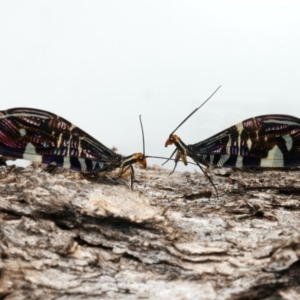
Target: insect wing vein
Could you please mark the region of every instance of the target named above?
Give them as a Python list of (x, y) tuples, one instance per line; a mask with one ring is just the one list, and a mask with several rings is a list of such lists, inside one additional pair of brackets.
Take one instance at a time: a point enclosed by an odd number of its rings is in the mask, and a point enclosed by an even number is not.
[(49, 112), (36, 109), (24, 108), (15, 108), (4, 111), (0, 111), (0, 154), (10, 157), (27, 159), (34, 162), (42, 162), (48, 164), (54, 164), (61, 167), (65, 167), (80, 171), (98, 171), (117, 166), (122, 156), (115, 153), (104, 145), (82, 130), (65, 119)]
[(205, 140), (188, 147), (193, 158), (204, 161), (215, 166), (232, 167), (292, 167), (300, 165), (300, 119), (291, 116), (283, 115), (264, 115), (245, 120), (235, 125), (224, 130)]

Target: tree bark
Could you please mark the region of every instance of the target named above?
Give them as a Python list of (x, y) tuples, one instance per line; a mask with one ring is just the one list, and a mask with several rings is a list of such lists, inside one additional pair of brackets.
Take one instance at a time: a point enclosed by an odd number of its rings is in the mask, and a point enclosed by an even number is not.
[(219, 200), (206, 178), (198, 173), (175, 173), (169, 177), (169, 171), (156, 166), (143, 169), (135, 166), (135, 176), (139, 183), (134, 183), (134, 191), (129, 188), (129, 179), (118, 178), (116, 173), (110, 173), (99, 179), (63, 169), (57, 169), (49, 173), (41, 166), (32, 165), (24, 169), (6, 165), (0, 168), (0, 220), (1, 224), (0, 299), (12, 300), (23, 299), (206, 299), (299, 299), (300, 291), (300, 186), (298, 170), (234, 171), (215, 170), (213, 179), (219, 193)]

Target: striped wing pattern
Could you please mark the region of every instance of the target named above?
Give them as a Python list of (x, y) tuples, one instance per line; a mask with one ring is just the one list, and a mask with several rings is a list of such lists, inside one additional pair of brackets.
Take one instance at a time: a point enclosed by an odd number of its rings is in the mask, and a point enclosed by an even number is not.
[(117, 166), (123, 157), (115, 153), (85, 132), (65, 119), (49, 112), (36, 109), (26, 108), (14, 108), (4, 111), (0, 111), (0, 154), (8, 157), (17, 158), (48, 164), (55, 164), (56, 166), (68, 168), (78, 171), (86, 171), (90, 172), (105, 171), (109, 171)]
[(188, 145), (188, 155), (196, 161), (202, 163), (225, 167), (294, 167), (300, 165), (300, 119), (292, 116), (284, 115), (264, 115), (245, 120), (205, 140), (193, 145)]

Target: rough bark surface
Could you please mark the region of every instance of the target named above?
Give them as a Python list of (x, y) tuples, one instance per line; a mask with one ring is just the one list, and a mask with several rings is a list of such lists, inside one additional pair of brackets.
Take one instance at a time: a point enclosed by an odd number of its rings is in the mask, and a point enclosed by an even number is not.
[(135, 167), (136, 178), (139, 182), (132, 191), (128, 186), (128, 179), (122, 179), (111, 173), (96, 181), (81, 174), (61, 169), (48, 173), (43, 167), (31, 165), (25, 169), (5, 166), (0, 168), (0, 220), (1, 224), (0, 299), (12, 300), (23, 299), (206, 299), (300, 299), (300, 184), (298, 170), (253, 172), (215, 170), (214, 180), (220, 195), (219, 200), (212, 193), (213, 189), (200, 173), (175, 173), (169, 177), (169, 171), (158, 167), (143, 169)]

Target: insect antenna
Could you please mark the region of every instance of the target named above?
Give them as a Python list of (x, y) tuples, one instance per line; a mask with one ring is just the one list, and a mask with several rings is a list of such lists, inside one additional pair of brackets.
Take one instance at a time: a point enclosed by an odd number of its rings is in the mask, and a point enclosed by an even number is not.
[(170, 135), (170, 136), (182, 125), (198, 110), (207, 102), (211, 99), (214, 94), (221, 88), (221, 84), (213, 93), (213, 95), (212, 93), (210, 97), (209, 95), (209, 98), (204, 101), (201, 105), (188, 115), (177, 127)]
[[(154, 156), (144, 156), (147, 158), (151, 158), (162, 159), (166, 159), (166, 157)], [(188, 165), (189, 164), (197, 165), (198, 164), (188, 161)], [(175, 159), (172, 159), (171, 157), (167, 160), (169, 161), (170, 160), (175, 161)], [(177, 149), (173, 152), (175, 153), (175, 152)]]
[[(139, 117), (141, 128), (142, 133), (143, 147), (143, 157), (139, 156), (139, 158), (138, 159), (142, 161), (143, 160), (146, 158), (145, 153), (145, 144), (144, 133), (143, 126), (141, 118), (141, 115), (139, 115)], [(134, 173), (134, 169), (132, 165), (132, 162), (131, 164), (127, 166), (127, 168), (122, 172), (124, 173), (129, 167), (131, 171), (131, 189), (133, 189), (133, 183), (135, 182), (139, 183), (138, 182), (135, 178)]]

